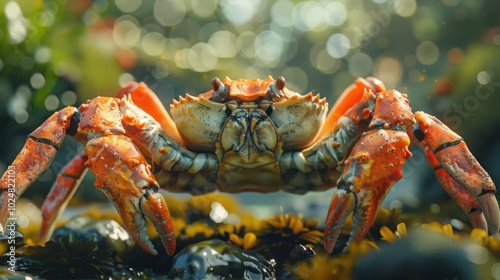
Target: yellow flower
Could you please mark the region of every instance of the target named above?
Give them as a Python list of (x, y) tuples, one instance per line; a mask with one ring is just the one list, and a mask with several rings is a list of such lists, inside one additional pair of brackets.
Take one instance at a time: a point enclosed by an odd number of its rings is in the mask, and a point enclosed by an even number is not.
[(403, 222), (407, 225), (414, 223), (415, 216), (406, 214), (403, 215), (401, 211), (395, 207), (391, 208), (393, 209), (380, 208), (378, 212), (372, 227), (377, 228), (385, 225), (386, 226), (393, 228), (398, 224)]
[(430, 223), (426, 223), (421, 225), (421, 228), (425, 229), (429, 229), (438, 232), (443, 233), (448, 236), (456, 238), (456, 236), (454, 234), (451, 224), (443, 224), (436, 222), (432, 222)]
[(186, 225), (181, 231), (181, 236), (184, 238), (188, 239), (192, 238), (196, 236), (202, 235), (206, 238), (209, 238), (214, 235), (215, 231), (213, 228), (202, 222), (196, 222)]
[(304, 226), (303, 221), (293, 213), (289, 213), (285, 215), (283, 214), (275, 216), (267, 220), (266, 221), (269, 226), (277, 230), (281, 230), (284, 235), (292, 234), (296, 235), (304, 230), (308, 230)]
[(216, 226), (220, 235), (225, 235), (231, 233), (235, 233), (241, 236), (245, 232), (260, 232), (264, 225), (262, 221), (257, 219), (253, 215), (249, 214), (243, 214), (240, 218), (240, 222), (236, 225), (228, 223), (221, 223)]
[(500, 241), (498, 237), (488, 236), (487, 238), (484, 246), (490, 250), (498, 256), (500, 256)]
[(382, 237), (381, 239), (386, 241), (389, 242), (393, 242), (397, 240), (407, 236), (407, 231), (406, 224), (404, 223), (399, 223), (396, 228), (396, 232), (392, 232), (388, 227), (384, 226), (381, 227), (380, 232), (380, 233)]
[(480, 245), (485, 247), (498, 256), (500, 256), (500, 239), (497, 237), (488, 235), (488, 233), (483, 229), (478, 228), (474, 228), (470, 233), (469, 238), (473, 241)]
[(481, 245), (485, 245), (486, 241), (486, 240), (488, 237), (488, 233), (483, 229), (477, 228), (473, 228), (471, 232), (470, 233), (470, 239), (476, 242)]
[(373, 242), (365, 240), (358, 243), (352, 243), (350, 246), (348, 251), (344, 254), (334, 255), (330, 255), (322, 251), (310, 259), (295, 263), (291, 268), (292, 273), (299, 279), (352, 279), (354, 267), (357, 259), (368, 252), (374, 249), (378, 249), (377, 245)]
[(252, 232), (248, 232), (244, 234), (243, 238), (233, 233), (229, 234), (229, 241), (235, 245), (245, 250), (253, 248), (257, 243), (257, 236)]
[(303, 220), (302, 216), (297, 216), (293, 213), (289, 213), (275, 216), (266, 220), (268, 227), (265, 231), (270, 233), (272, 232), (280, 234), (283, 237), (291, 237), (295, 236), (299, 238), (298, 239), (309, 242), (311, 244), (317, 244), (322, 241), (323, 236), (323, 232), (316, 229), (317, 221), (313, 220)]

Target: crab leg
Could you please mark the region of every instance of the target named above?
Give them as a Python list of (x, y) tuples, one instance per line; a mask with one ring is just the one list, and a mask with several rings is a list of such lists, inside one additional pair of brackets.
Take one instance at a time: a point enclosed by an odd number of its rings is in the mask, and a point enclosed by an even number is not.
[[(67, 107), (57, 112), (50, 117), (39, 127), (29, 135), (27, 140), (23, 148), (11, 165), (15, 167), (15, 181), (14, 185), (16, 198), (22, 195), (28, 186), (41, 176), (50, 165), (67, 134), (72, 135), (76, 134), (80, 115), (75, 107)], [(0, 210), (0, 227), (2, 231), (9, 217), (9, 208), (7, 207), (9, 199), (8, 184), (8, 174), (6, 170), (1, 179)]]
[(429, 147), (426, 145), (424, 140), (419, 142), (422, 145), (427, 157), (428, 161), (433, 169), (435, 174), (444, 190), (457, 202), (459, 206), (467, 215), (473, 227), (477, 228), (481, 228), (487, 231), (488, 229), (487, 223), (478, 201), (467, 189), (452, 178), (442, 166), (441, 166)]
[(326, 220), (324, 245), (327, 252), (332, 252), (345, 220), (353, 212), (353, 221), (352, 230), (345, 249), (353, 241), (360, 241), (367, 233), (373, 222), (381, 202), (392, 186), (396, 182), (402, 177), (402, 169), (405, 162), (411, 155), (408, 149), (410, 141), (408, 135), (403, 131), (378, 129), (369, 131), (360, 138), (345, 161), (345, 166), (337, 184), (337, 190), (332, 198)]
[(175, 251), (175, 240), (172, 221), (165, 201), (162, 195), (157, 193), (159, 186), (151, 172), (151, 167), (135, 145), (126, 136), (110, 135), (92, 139), (87, 143), (85, 151), (88, 156), (87, 166), (91, 169), (95, 176), (95, 186), (102, 190), (115, 207), (120, 215), (127, 230), (142, 249), (151, 254), (156, 255), (157, 253), (147, 234), (145, 216), (150, 219), (158, 233), (164, 247), (169, 255), (173, 255)]
[[(199, 185), (206, 189), (201, 192), (213, 191), (213, 179), (218, 177), (213, 173), (217, 171), (219, 162), (215, 154), (207, 153), (199, 153), (186, 149), (171, 139), (156, 120), (146, 113), (139, 107), (132, 103), (129, 98), (124, 98), (119, 101), (123, 113), (122, 124), (127, 136), (129, 137), (146, 157), (151, 159), (151, 163), (155, 166), (160, 166), (163, 171), (157, 175), (168, 177), (167, 172), (173, 171), (179, 174), (188, 173), (187, 180), (179, 180), (179, 184), (178, 188), (189, 187), (189, 182), (196, 181), (195, 185)], [(165, 182), (162, 186), (169, 190), (175, 190), (175, 186)], [(195, 193), (199, 193), (199, 191), (191, 186), (190, 189)]]
[(40, 239), (44, 241), (48, 240), (52, 233), (54, 226), (54, 222), (60, 215), (78, 188), (82, 178), (84, 177), (88, 169), (84, 164), (87, 160), (87, 156), (84, 152), (72, 159), (60, 172), (41, 208), (43, 219), (40, 230)]
[[(464, 196), (454, 200), (463, 208), (468, 209), (470, 214), (482, 210), (487, 223), (487, 228), (490, 234), (498, 234), (500, 221), (500, 212), (498, 202), (495, 196), (496, 188), (488, 173), (482, 167), (471, 153), (462, 138), (436, 118), (423, 112), (416, 112), (415, 116), (418, 124), (414, 127), (413, 133), (418, 140), (425, 143), (429, 150), (437, 160), (444, 170), (457, 184), (453, 183), (451, 185), (443, 184), (443, 187), (450, 192), (457, 192)], [(468, 191), (479, 203), (480, 209), (476, 208), (475, 204), (471, 202), (468, 194), (462, 194)], [(463, 187), (454, 189), (458, 184)], [(471, 220), (473, 224), (478, 222)], [(447, 175), (441, 176), (446, 179)]]

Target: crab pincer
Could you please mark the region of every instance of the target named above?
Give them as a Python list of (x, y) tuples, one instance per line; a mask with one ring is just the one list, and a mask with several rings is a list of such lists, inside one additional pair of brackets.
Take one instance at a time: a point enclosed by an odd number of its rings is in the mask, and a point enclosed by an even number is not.
[(324, 234), (324, 246), (327, 252), (332, 252), (346, 218), (352, 213), (353, 217), (352, 230), (344, 251), (352, 241), (358, 242), (366, 235), (374, 220), (380, 204), (394, 183), (403, 177), (402, 170), (404, 163), (411, 155), (408, 149), (410, 139), (404, 131), (379, 129), (370, 131), (364, 134), (354, 147), (346, 160), (343, 171), (337, 183), (337, 190), (331, 201), (327, 216)]
[(89, 140), (86, 149), (88, 157), (87, 165), (96, 174), (95, 186), (101, 189), (116, 208), (123, 221), (125, 227), (132, 237), (142, 249), (151, 254), (156, 255), (157, 253), (146, 232), (146, 217), (152, 222), (167, 253), (172, 256), (175, 251), (175, 242), (173, 226), (169, 211), (163, 196), (156, 191), (160, 188), (151, 171), (151, 167), (129, 138), (117, 135), (110, 135)]

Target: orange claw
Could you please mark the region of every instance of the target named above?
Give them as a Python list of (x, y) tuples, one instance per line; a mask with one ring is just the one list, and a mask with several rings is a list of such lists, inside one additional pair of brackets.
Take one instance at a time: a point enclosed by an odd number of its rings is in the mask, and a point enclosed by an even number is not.
[[(440, 179), (446, 179), (449, 174), (452, 183), (451, 185), (443, 184), (443, 187), (449, 192), (469, 192), (478, 202), (486, 220), (488, 230), (490, 234), (498, 234), (500, 225), (500, 212), (498, 202), (495, 196), (496, 188), (492, 180), (487, 172), (482, 167), (471, 153), (462, 138), (436, 118), (423, 112), (416, 112), (417, 125), (413, 128), (413, 133), (418, 140), (425, 145), (443, 168), (447, 175), (442, 175)], [(465, 199), (461, 198), (456, 199), (460, 206), (466, 209), (474, 207), (474, 203), (469, 201), (469, 195), (465, 195)], [(458, 185), (463, 186), (456, 190), (452, 189)], [(472, 221), (473, 224), (477, 222)]]
[(345, 166), (337, 184), (337, 192), (333, 195), (327, 216), (324, 234), (324, 245), (327, 252), (332, 252), (345, 220), (349, 214), (353, 211), (353, 221), (352, 230), (345, 249), (352, 241), (358, 242), (365, 236), (372, 224), (382, 200), (395, 182), (402, 178), (402, 169), (405, 162), (411, 155), (408, 149), (410, 141), (406, 132), (402, 131), (378, 129), (367, 132), (358, 141), (345, 161)]
[(44, 201), (41, 210), (43, 219), (40, 230), (40, 238), (43, 242), (49, 239), (55, 226), (54, 222), (60, 215), (78, 188), (80, 183), (86, 172), (88, 170), (85, 165), (87, 158), (86, 154), (82, 153), (74, 158), (62, 169), (52, 187), (47, 197)]
[(89, 140), (86, 146), (86, 152), (88, 156), (87, 166), (92, 170), (95, 176), (95, 186), (101, 189), (118, 211), (123, 221), (125, 227), (132, 237), (142, 249), (151, 254), (156, 255), (157, 253), (146, 232), (146, 221), (144, 216), (150, 219), (158, 233), (167, 253), (172, 256), (175, 251), (175, 241), (172, 222), (169, 211), (163, 196), (157, 193), (159, 186), (151, 172), (151, 167), (143, 156), (128, 137), (117, 135), (109, 135)]

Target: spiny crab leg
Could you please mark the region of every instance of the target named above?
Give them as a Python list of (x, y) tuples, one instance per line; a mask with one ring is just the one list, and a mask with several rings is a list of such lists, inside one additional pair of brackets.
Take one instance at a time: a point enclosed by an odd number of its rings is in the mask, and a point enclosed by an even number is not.
[(345, 166), (337, 184), (337, 190), (332, 199), (327, 216), (324, 234), (324, 246), (327, 252), (332, 252), (345, 220), (349, 214), (353, 212), (353, 225), (345, 250), (350, 243), (359, 241), (366, 235), (374, 220), (380, 204), (387, 193), (395, 182), (402, 178), (402, 169), (405, 162), (411, 155), (408, 149), (410, 141), (407, 133), (403, 131), (378, 129), (369, 131), (361, 137), (352, 150), (349, 156), (344, 162)]
[[(486, 171), (482, 167), (471, 153), (462, 138), (436, 118), (423, 112), (416, 112), (415, 115), (417, 122), (413, 129), (413, 133), (420, 142), (427, 146), (444, 170), (457, 184), (453, 183), (450, 185), (444, 184), (443, 187), (449, 191), (462, 193), (469, 192), (479, 203), (480, 209), (476, 209), (474, 204), (467, 199), (458, 199), (457, 201), (462, 208), (469, 209), (469, 213), (482, 210), (487, 223), (487, 228), (489, 233), (494, 235), (499, 233), (500, 213), (498, 202), (495, 196), (496, 188), (492, 180)], [(452, 189), (458, 184), (464, 188)], [(472, 223), (480, 223), (480, 221), (472, 221)], [(470, 196), (465, 193), (464, 197)], [(443, 178), (446, 180), (446, 174)]]
[(88, 156), (87, 164), (95, 175), (95, 186), (101, 189), (113, 204), (120, 215), (127, 230), (142, 249), (151, 254), (156, 255), (157, 253), (147, 234), (145, 216), (151, 220), (168, 254), (173, 255), (175, 251), (175, 240), (172, 221), (165, 201), (162, 195), (157, 193), (159, 186), (151, 172), (151, 167), (143, 156), (129, 138), (116, 135), (110, 135), (92, 139), (86, 144), (86, 152)]
[(42, 205), (41, 210), (43, 219), (40, 230), (40, 236), (41, 240), (45, 241), (49, 239), (52, 233), (54, 226), (54, 222), (60, 215), (78, 188), (82, 179), (85, 175), (88, 169), (84, 164), (87, 160), (87, 156), (84, 152), (75, 157), (62, 169)]

